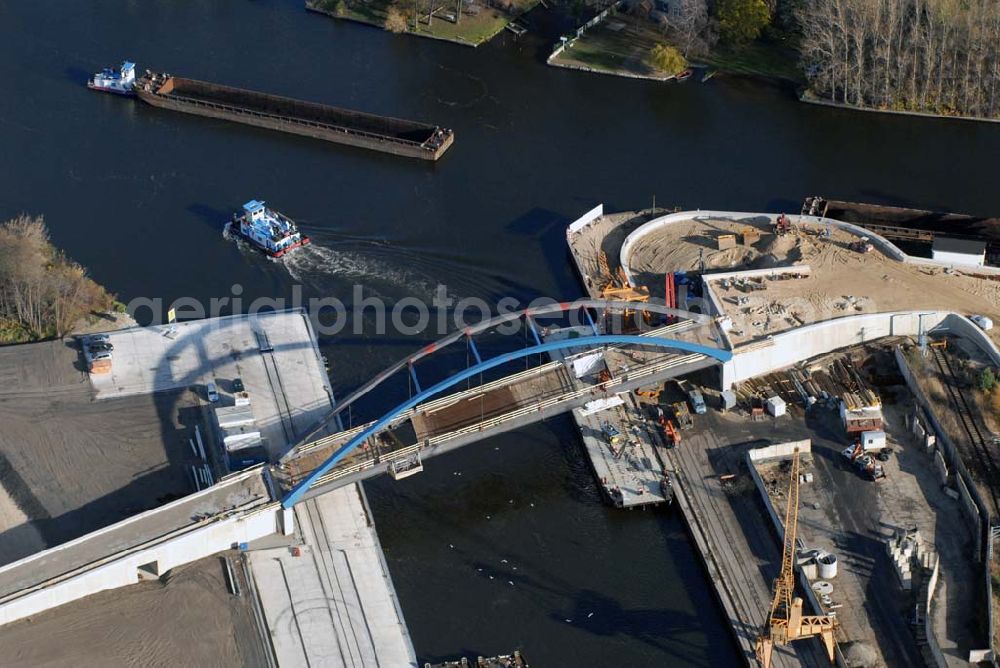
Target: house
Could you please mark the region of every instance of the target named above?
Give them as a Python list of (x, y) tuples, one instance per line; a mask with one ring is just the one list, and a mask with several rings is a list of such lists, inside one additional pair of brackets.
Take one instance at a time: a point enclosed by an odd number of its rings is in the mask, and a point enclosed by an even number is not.
[(987, 242), (981, 240), (934, 235), (932, 247), (932, 258), (936, 261), (944, 262), (951, 265), (972, 266), (984, 266)]

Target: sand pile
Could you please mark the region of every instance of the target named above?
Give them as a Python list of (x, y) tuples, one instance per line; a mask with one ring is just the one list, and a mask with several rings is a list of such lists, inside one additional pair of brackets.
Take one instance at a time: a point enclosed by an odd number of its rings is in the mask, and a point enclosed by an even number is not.
[(760, 253), (751, 247), (741, 246), (736, 247), (707, 254), (705, 262), (708, 268), (736, 268), (749, 266), (758, 260)]
[(773, 236), (762, 242), (763, 247), (760, 257), (754, 265), (758, 268), (769, 268), (798, 263), (807, 263), (811, 259), (819, 255), (820, 250), (809, 238), (796, 234), (788, 234), (781, 236)]

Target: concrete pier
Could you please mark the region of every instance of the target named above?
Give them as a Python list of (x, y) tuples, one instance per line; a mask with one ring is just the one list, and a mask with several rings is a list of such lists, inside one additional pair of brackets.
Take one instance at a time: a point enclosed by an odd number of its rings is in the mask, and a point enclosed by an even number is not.
[(331, 668), (370, 666), (417, 666), (415, 654), (378, 540), (377, 534), (360, 485), (350, 485), (305, 501), (295, 508), (297, 535), (293, 545), (250, 551), (250, 562), (278, 663), (283, 668), (299, 666), (327, 666)]
[[(686, 432), (682, 444), (678, 448), (660, 450), (665, 466), (676, 474), (673, 489), (676, 502), (699, 552), (716, 595), (730, 624), (747, 666), (756, 667), (754, 644), (759, 628), (768, 614), (771, 596), (771, 583), (764, 575), (772, 564), (780, 563), (780, 551), (759, 509), (730, 501), (719, 479), (719, 455), (742, 452), (741, 448), (725, 447), (714, 431), (718, 417), (698, 416), (696, 432)], [(630, 231), (650, 217), (644, 213), (604, 216), (602, 207), (598, 207), (570, 226), (566, 236), (569, 249), (589, 296), (598, 298), (601, 287), (595, 279), (599, 253), (602, 249), (609, 257), (617, 255), (617, 247)], [(777, 648), (773, 665), (781, 667), (829, 665), (812, 642), (789, 648)]]

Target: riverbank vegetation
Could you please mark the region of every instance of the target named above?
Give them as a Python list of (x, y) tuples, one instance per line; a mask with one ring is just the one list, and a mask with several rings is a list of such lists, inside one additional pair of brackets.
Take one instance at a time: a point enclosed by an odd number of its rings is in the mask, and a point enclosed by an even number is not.
[(87, 276), (85, 269), (56, 249), (50, 241), (47, 229), (42, 219), (21, 216), (0, 225), (0, 343), (18, 343), (63, 336), (69, 333), (90, 314), (110, 311), (114, 303), (111, 295)]
[(632, 76), (648, 75), (649, 59), (635, 58), (637, 52), (647, 53), (662, 41), (674, 46), (685, 59), (717, 71), (748, 75), (759, 75), (793, 82), (804, 90), (804, 99), (868, 109), (985, 118), (1000, 118), (1000, 1), (983, 0), (622, 0), (603, 21), (583, 31), (562, 54), (549, 60), (555, 63), (579, 61), (589, 68)]
[(501, 31), (514, 19), (538, 4), (538, 0), (306, 0), (306, 8), (319, 13), (380, 27), (395, 33), (406, 33), (446, 40), (474, 46), (484, 43)]
[(770, 5), (767, 0), (719, 0), (712, 5), (706, 0), (623, 0), (607, 18), (586, 30), (559, 53), (550, 58), (549, 63), (623, 75), (663, 79), (665, 73), (676, 74), (672, 64), (666, 68), (653, 64), (652, 49), (663, 44), (673, 46), (684, 60), (720, 71), (744, 75), (759, 75), (801, 83), (802, 75), (796, 64), (797, 52), (793, 47), (794, 39), (777, 18), (776, 5)]
[(802, 0), (794, 12), (802, 34), (802, 62), (808, 72), (810, 92), (820, 99), (842, 104), (886, 110), (927, 112), (936, 114), (1000, 118), (1000, 2), (991, 0)]

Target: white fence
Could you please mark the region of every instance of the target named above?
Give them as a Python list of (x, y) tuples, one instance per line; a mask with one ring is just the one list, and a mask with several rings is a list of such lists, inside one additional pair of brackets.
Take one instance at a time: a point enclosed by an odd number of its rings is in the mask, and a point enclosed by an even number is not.
[(571, 47), (576, 40), (583, 36), (588, 29), (598, 24), (611, 14), (616, 13), (622, 4), (622, 0), (619, 0), (602, 11), (590, 20), (581, 26), (577, 28), (575, 37), (564, 41), (554, 49), (552, 53), (548, 56), (547, 62), (549, 63), (567, 48)]

